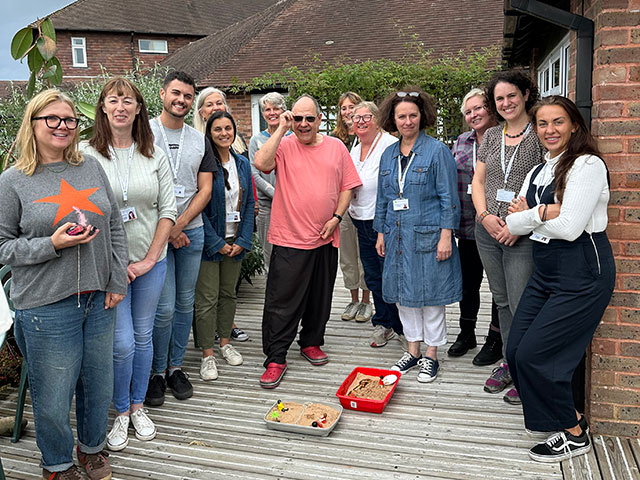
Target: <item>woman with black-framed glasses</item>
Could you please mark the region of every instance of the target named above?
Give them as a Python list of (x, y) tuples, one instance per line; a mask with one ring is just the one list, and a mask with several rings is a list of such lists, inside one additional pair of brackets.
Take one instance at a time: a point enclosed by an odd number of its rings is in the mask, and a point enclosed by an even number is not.
[(108, 414), (113, 389), (113, 344), (116, 306), (127, 291), (127, 248), (124, 230), (116, 200), (104, 171), (95, 158), (77, 152), (78, 123), (75, 109), (70, 98), (51, 88), (34, 97), (27, 106), (17, 139), (19, 158), (15, 165), (0, 176), (0, 194), (4, 205), (0, 212), (0, 263), (13, 266), (11, 297), (16, 307), (15, 333), (18, 344), (26, 359), (36, 428), (36, 441), (42, 453), (43, 479), (83, 479), (73, 462), (74, 437), (68, 420), (74, 391), (76, 396), (78, 459), (92, 478), (111, 478), (111, 471), (104, 452)]
[[(341, 318), (346, 321), (353, 320), (357, 322), (366, 322), (370, 320), (373, 314), (370, 298), (370, 292), (365, 282), (364, 271), (359, 255), (358, 237), (356, 229), (347, 211), (340, 225), (340, 235), (339, 260), (340, 268), (343, 274), (344, 287), (349, 290), (351, 295), (351, 302), (347, 304)], [(348, 149), (353, 150), (358, 143), (359, 139), (355, 133), (352, 118), (355, 106), (362, 102), (361, 96), (353, 92), (346, 92), (340, 96), (337, 107), (337, 120), (333, 135), (340, 139)], [(360, 290), (362, 290), (362, 296), (360, 299)]]

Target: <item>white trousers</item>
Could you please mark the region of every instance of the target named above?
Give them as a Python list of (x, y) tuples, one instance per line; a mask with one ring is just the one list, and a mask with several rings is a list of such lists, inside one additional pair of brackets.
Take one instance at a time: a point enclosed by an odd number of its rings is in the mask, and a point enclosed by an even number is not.
[(399, 315), (407, 341), (412, 342), (419, 341), (423, 341), (429, 346), (435, 347), (447, 344), (446, 330), (445, 306), (428, 306), (420, 308), (405, 307), (397, 304)]

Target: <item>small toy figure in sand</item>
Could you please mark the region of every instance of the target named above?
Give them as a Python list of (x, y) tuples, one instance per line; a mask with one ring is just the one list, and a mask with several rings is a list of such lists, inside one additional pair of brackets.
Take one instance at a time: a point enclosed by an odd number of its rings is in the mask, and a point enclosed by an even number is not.
[(289, 410), (290, 409), (286, 408), (285, 407), (281, 400), (278, 400), (277, 405), (278, 410), (282, 412), (285, 412)]

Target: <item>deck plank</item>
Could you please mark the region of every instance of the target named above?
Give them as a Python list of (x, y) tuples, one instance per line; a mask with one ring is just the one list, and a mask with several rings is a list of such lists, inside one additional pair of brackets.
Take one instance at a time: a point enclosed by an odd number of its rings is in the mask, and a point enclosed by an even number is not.
[[(321, 480), (374, 479), (495, 480), (559, 480), (563, 478), (561, 464), (538, 464), (529, 459), (527, 451), (533, 443), (525, 434), (521, 409), (504, 403), (501, 395), (486, 394), (481, 387), (493, 367), (474, 367), (471, 360), (480, 347), (461, 358), (447, 358), (445, 346), (440, 352), (441, 372), (435, 383), (426, 385), (417, 383), (414, 372), (402, 378), (394, 396), (382, 415), (345, 410), (340, 423), (329, 437), (314, 437), (267, 430), (262, 417), (275, 400), (318, 401), (337, 405), (335, 393), (343, 380), (355, 366), (390, 367), (402, 354), (400, 343), (393, 338), (386, 347), (375, 349), (368, 346), (371, 325), (341, 321), (340, 316), (349, 299), (341, 278), (337, 279), (330, 320), (327, 327), (325, 349), (332, 360), (325, 366), (313, 367), (300, 356), (294, 343), (288, 357), (289, 369), (280, 388), (270, 391), (261, 389), (258, 384), (264, 359), (260, 339), (265, 278), (257, 277), (253, 286), (243, 284), (240, 290), (236, 321), (250, 336), (250, 341), (235, 344), (244, 357), (244, 365), (235, 368), (220, 362), (220, 378), (213, 382), (202, 382), (199, 377), (200, 353), (190, 345), (183, 364), (194, 386), (194, 398), (180, 402), (169, 394), (163, 407), (149, 408), (149, 414), (158, 427), (158, 436), (152, 442), (142, 442), (131, 436), (129, 446), (123, 452), (113, 452), (109, 458), (116, 479), (264, 479)], [(30, 422), (24, 437), (16, 445), (0, 437), (0, 450), (9, 479), (31, 480), (41, 478), (29, 399), (24, 415)], [(481, 293), (482, 302), (477, 331), (479, 345), (484, 342), (490, 319), (490, 296), (485, 283)], [(458, 332), (458, 305), (447, 307), (448, 338), (453, 342)], [(0, 396), (0, 415), (10, 415), (15, 404), (15, 394)]]

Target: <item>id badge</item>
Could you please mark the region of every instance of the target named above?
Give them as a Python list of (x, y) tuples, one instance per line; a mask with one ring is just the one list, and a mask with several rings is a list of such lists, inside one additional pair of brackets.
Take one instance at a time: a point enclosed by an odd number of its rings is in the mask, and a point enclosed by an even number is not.
[(226, 214), (226, 222), (229, 223), (236, 223), (240, 222), (240, 213), (236, 211), (232, 212), (230, 212)]
[(181, 185), (174, 185), (174, 192), (176, 197), (181, 198), (185, 197), (185, 187)]
[(120, 210), (121, 216), (124, 223), (134, 220), (137, 218), (135, 207), (125, 207)]
[(407, 198), (399, 198), (393, 200), (393, 207), (394, 211), (408, 210), (409, 208), (409, 203)]
[(510, 203), (515, 197), (515, 192), (506, 190), (504, 189), (499, 189), (498, 191), (497, 189), (496, 199), (501, 202), (505, 202)]
[(468, 184), (467, 188), (467, 192), (465, 192), (469, 195), (473, 194), (472, 193), (472, 184)]
[(533, 232), (529, 237), (531, 240), (546, 244), (548, 244), (550, 240), (550, 238), (539, 234), (535, 232)]

